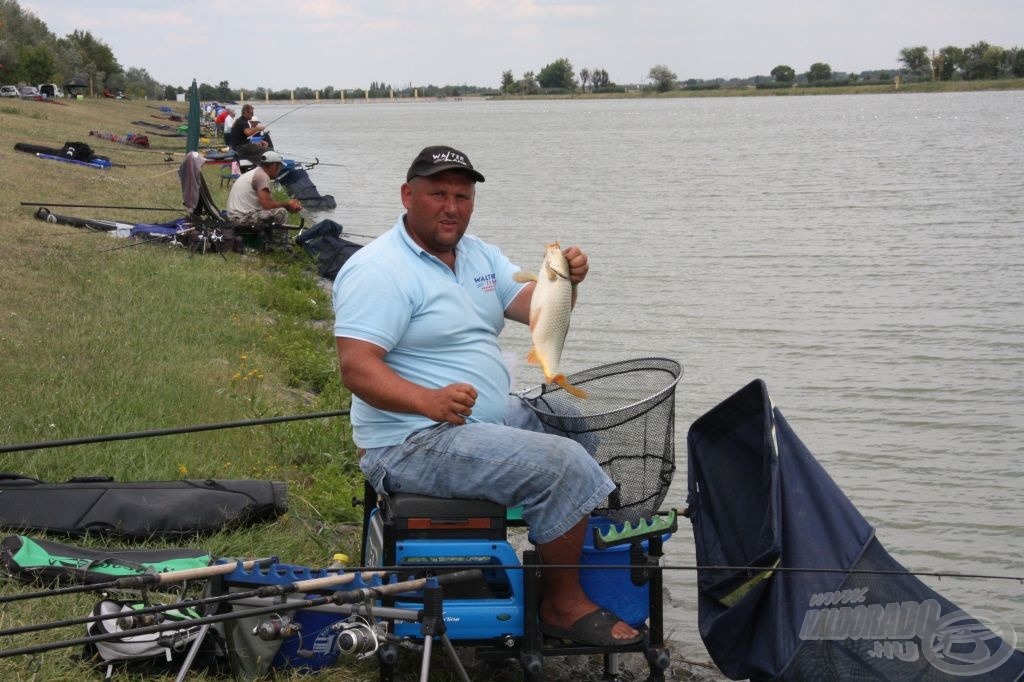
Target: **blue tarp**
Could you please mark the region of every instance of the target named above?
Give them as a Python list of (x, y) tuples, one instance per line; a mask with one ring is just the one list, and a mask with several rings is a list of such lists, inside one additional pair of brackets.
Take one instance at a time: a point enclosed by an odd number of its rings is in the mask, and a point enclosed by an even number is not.
[(871, 526), (819, 464), (771, 402), (764, 382), (755, 380), (693, 423), (688, 435), (688, 501), (695, 538), (698, 569), (698, 624), (701, 637), (718, 668), (731, 679), (778, 680), (1024, 680), (1024, 652), (1014, 649), (1015, 636), (1012, 626), (996, 613), (967, 614), (906, 571), (879, 543)]

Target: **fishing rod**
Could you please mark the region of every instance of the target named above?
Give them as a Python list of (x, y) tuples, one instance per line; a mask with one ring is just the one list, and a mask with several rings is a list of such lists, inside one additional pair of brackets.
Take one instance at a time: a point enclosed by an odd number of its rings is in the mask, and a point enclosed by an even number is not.
[[(877, 575), (894, 577), (919, 576), (946, 578), (982, 579), (1016, 581), (1024, 584), (1024, 576), (926, 571), (866, 569), (853, 569), (834, 567), (789, 567), (710, 565), (682, 565), (634, 566), (630, 564), (546, 564), (540, 565), (506, 564), (488, 564), (489, 568), (506, 570), (559, 569), (590, 570), (629, 570), (639, 568), (654, 570), (699, 571), (719, 571), (746, 572), (751, 578), (763, 573), (840, 573), (854, 575)], [(397, 566), (359, 567), (349, 567), (345, 570), (356, 571), (382, 570), (391, 572), (408, 569), (408, 565)], [(430, 564), (432, 568), (456, 568), (465, 564), (439, 562)]]
[[(168, 236), (164, 235), (156, 235), (143, 239), (134, 241), (131, 243), (122, 245), (108, 249), (99, 250), (99, 253), (104, 253), (131, 247), (162, 241), (168, 239)], [(176, 233), (173, 237), (181, 236), (193, 231), (195, 231), (196, 227), (191, 227)], [(179, 245), (184, 246), (184, 245), (179, 243)]]
[(310, 598), (222, 614), (190, 619), (184, 623), (177, 621), (47, 643), (4, 650), (0, 651), (0, 658), (39, 653), (57, 649), (168, 631), (263, 615), (280, 613), (333, 604), (340, 605), (372, 601), (390, 595), (421, 590), (432, 580), (440, 585), (477, 579), (483, 574), (479, 569), (471, 569), (429, 578), (422, 578), (401, 582), (335, 593), (328, 596)]
[(158, 573), (145, 573), (137, 575), (123, 576), (106, 582), (71, 586), (41, 591), (0, 596), (0, 604), (18, 601), (107, 589), (140, 589), (147, 587), (208, 577), (230, 573), (240, 568), (248, 570), (257, 567), (265, 567), (278, 562), (277, 557), (267, 557), (226, 563), (203, 567)]
[(287, 416), (270, 417), (246, 420), (181, 427), (174, 427), (116, 434), (74, 438), (9, 445), (0, 445), (0, 453), (33, 450), (84, 444), (88, 444), (171, 435), (271, 424), (300, 420), (344, 416), (350, 414), (348, 409)]
[(165, 211), (182, 212), (181, 208), (157, 207), (123, 206), (109, 205), (73, 204), (42, 202), (30, 202), (22, 201), (19, 205), (26, 206), (57, 207), (62, 208), (68, 207), (73, 208), (89, 208), (112, 209), (138, 210), (155, 211)]
[(312, 162), (297, 160), (295, 161), (309, 168), (314, 167), (318, 165), (336, 167), (347, 167), (343, 164), (325, 162), (321, 162), (318, 157), (314, 157), (316, 161)]
[[(335, 575), (278, 585), (266, 585), (246, 591), (197, 598), (135, 609), (128, 614), (122, 612), (93, 615), (53, 622), (32, 624), (0, 630), (0, 636), (9, 636), (117, 619), (122, 619), (119, 623), (123, 629), (130, 629), (126, 623), (131, 627), (152, 625), (162, 620), (147, 617), (169, 611), (224, 603), (244, 599), (274, 597), (295, 593), (308, 593), (354, 582), (357, 572), (343, 572)], [(376, 570), (357, 573), (363, 582), (387, 575), (387, 571)], [(236, 564), (228, 564), (232, 573)]]
[(274, 123), (280, 120), (294, 112), (317, 103), (316, 101), (313, 101), (296, 107), (290, 110), (278, 117), (274, 119), (270, 122), (262, 125), (264, 126), (263, 133), (267, 132), (267, 128)]

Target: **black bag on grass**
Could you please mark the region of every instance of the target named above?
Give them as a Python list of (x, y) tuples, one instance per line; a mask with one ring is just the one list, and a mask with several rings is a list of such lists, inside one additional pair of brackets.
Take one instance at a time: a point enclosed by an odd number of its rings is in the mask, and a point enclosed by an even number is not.
[(224, 528), (256, 524), (274, 519), (287, 511), (287, 490), (284, 482), (249, 480), (191, 480), (117, 483), (108, 477), (74, 478), (65, 483), (49, 483), (15, 474), (0, 474), (0, 526), (20, 531), (41, 531), (76, 536), (91, 534), (144, 540), (152, 538), (189, 536), (216, 532)]
[(339, 271), (344, 264), (362, 245), (343, 239), (343, 226), (331, 219), (323, 219), (298, 235), (295, 240), (309, 255), (316, 259), (318, 272), (322, 277), (333, 281)]
[(62, 147), (59, 155), (65, 158), (83, 161), (91, 161), (95, 155), (93, 149), (87, 144), (83, 142), (77, 142), (67, 141)]

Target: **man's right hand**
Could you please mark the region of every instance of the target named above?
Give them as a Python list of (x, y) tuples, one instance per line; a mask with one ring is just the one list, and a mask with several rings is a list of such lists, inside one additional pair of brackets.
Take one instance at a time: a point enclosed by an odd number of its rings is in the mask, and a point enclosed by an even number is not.
[(423, 414), (434, 421), (461, 425), (466, 423), (468, 418), (471, 414), (477, 398), (477, 393), (473, 385), (461, 383), (462, 384), (453, 384), (431, 391), (430, 402)]

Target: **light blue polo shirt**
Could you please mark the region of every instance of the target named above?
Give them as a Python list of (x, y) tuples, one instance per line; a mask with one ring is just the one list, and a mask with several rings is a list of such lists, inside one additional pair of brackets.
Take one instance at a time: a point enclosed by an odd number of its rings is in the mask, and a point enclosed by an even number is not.
[[(387, 350), (384, 360), (399, 376), (424, 387), (438, 388), (454, 383), (470, 383), (479, 393), (471, 418), (482, 422), (502, 423), (511, 381), (497, 338), (505, 324), (504, 311), (525, 285), (512, 280), (518, 269), (498, 249), (469, 234), (463, 236), (456, 248), (455, 271), (419, 247), (408, 234), (401, 216), (394, 227), (354, 254), (343, 267), (334, 282), (335, 336), (365, 340)], [(355, 445), (366, 449), (401, 444), (411, 433), (436, 423), (421, 415), (381, 411), (353, 395), (351, 413)]]

